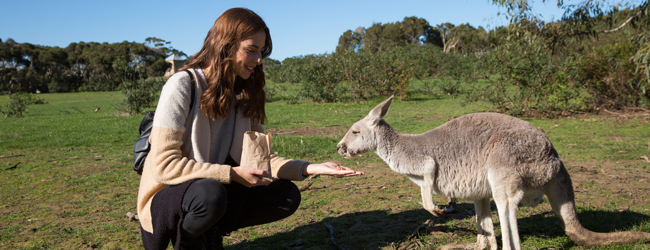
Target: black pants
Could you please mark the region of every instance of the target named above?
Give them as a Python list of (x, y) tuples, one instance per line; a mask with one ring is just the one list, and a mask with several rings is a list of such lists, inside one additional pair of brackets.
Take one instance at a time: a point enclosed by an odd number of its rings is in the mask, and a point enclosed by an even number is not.
[(213, 226), (221, 236), (241, 228), (273, 222), (291, 216), (297, 209), (301, 200), (300, 192), (296, 185), (286, 180), (277, 180), (266, 186), (260, 186), (249, 188), (235, 182), (225, 185), (217, 181), (209, 179), (202, 179), (192, 182), (185, 192), (182, 201), (183, 220), (180, 228), (182, 240), (191, 240), (197, 238)]

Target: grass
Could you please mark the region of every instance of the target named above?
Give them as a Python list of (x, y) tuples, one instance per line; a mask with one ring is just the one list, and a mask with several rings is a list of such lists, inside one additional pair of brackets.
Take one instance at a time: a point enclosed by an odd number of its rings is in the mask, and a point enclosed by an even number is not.
[[(125, 213), (134, 211), (140, 177), (132, 169), (132, 148), (142, 116), (127, 116), (119, 113), (113, 106), (122, 96), (117, 92), (40, 94), (49, 104), (30, 106), (24, 117), (0, 119), (0, 249), (137, 249), (142, 248), (138, 222), (129, 220)], [(438, 246), (454, 242), (471, 242), (476, 241), (472, 202), (459, 201), (458, 212), (442, 218), (435, 218), (436, 230), (420, 230), (413, 239), (408, 239), (416, 228), (433, 217), (421, 208), (419, 188), (404, 176), (391, 171), (373, 152), (354, 159), (342, 159), (335, 151), (335, 146), (350, 125), (367, 114), (382, 98), (356, 103), (292, 103), (295, 85), (268, 83), (278, 89), (274, 101), (267, 103), (268, 120), (265, 127), (274, 133), (273, 149), (283, 156), (315, 162), (334, 161), (365, 172), (365, 176), (342, 179), (322, 176), (311, 179), (312, 186), (303, 193), (303, 200), (296, 214), (282, 221), (242, 229), (225, 238), (226, 249), (333, 249), (327, 224), (333, 226), (336, 242), (345, 249), (434, 249)], [(650, 121), (647, 116), (627, 117), (584, 116), (556, 119), (526, 119), (546, 133), (564, 160), (574, 180), (580, 219), (587, 228), (601, 232), (628, 230), (650, 231), (649, 166), (640, 156), (650, 156)], [(441, 95), (429, 96), (416, 92), (408, 102), (394, 102), (385, 120), (401, 133), (421, 133), (463, 114), (488, 110), (479, 104), (464, 105), (460, 100)], [(535, 208), (521, 208), (518, 214), (523, 248), (582, 249), (572, 243), (559, 227), (548, 203), (544, 202)], [(595, 249), (645, 249), (649, 244), (603, 247)], [(499, 238), (499, 220), (493, 207), (493, 218)], [(436, 202), (445, 204), (447, 198), (436, 196)], [(0, 106), (8, 101), (8, 96), (0, 96)]]

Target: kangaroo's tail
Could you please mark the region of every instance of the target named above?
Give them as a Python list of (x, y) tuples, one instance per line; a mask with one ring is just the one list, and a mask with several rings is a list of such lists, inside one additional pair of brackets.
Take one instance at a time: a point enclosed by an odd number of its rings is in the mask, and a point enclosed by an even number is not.
[(605, 233), (597, 233), (584, 228), (579, 221), (575, 207), (575, 198), (571, 180), (567, 171), (562, 165), (559, 174), (549, 184), (546, 194), (555, 213), (564, 229), (566, 234), (577, 244), (586, 248), (612, 244), (627, 244), (641, 241), (646, 243), (650, 242), (650, 233), (632, 231)]

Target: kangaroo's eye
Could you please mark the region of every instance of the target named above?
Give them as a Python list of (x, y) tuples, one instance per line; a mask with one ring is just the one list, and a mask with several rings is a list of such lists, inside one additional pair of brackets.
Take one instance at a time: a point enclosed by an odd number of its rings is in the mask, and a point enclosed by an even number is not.
[(355, 135), (361, 133), (358, 131), (352, 131), (353, 135), (354, 133)]

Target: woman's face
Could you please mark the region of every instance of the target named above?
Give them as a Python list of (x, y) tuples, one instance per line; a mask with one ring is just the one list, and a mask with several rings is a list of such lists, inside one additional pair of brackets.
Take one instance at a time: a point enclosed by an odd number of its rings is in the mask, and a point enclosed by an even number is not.
[(266, 35), (264, 31), (262, 30), (250, 37), (241, 41), (238, 50), (236, 54), (234, 63), (233, 67), (236, 74), (243, 79), (248, 79), (253, 72), (256, 66), (260, 65), (262, 62), (262, 48), (264, 47)]

